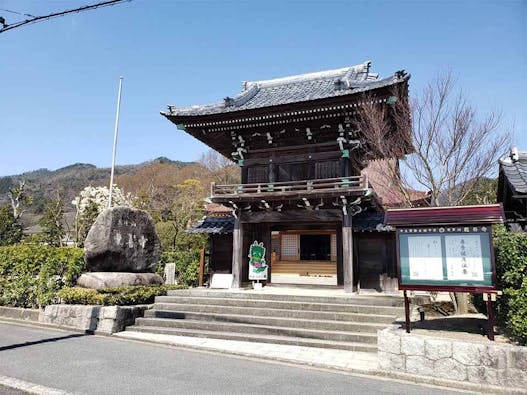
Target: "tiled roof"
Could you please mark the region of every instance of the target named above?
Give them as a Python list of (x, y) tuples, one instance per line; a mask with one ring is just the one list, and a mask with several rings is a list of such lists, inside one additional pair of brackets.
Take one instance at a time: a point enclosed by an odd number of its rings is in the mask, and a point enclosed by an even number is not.
[(501, 204), (495, 204), (491, 205), (463, 206), (439, 207), (415, 208), (399, 209), (390, 209), (386, 212), (385, 223), (390, 225), (399, 226), (438, 225), (480, 224), (492, 224), (503, 223), (505, 216)]
[(517, 152), (518, 157), (513, 159), (509, 156), (500, 159), (500, 168), (504, 175), (511, 188), (515, 194), (527, 194), (527, 152)]
[(221, 234), (226, 234), (233, 233), (234, 225), (234, 217), (206, 217), (194, 226), (187, 230), (188, 233), (198, 233)]
[(169, 111), (164, 115), (171, 116), (194, 116), (215, 114), (260, 108), (353, 94), (392, 85), (408, 79), (409, 75), (400, 70), (390, 77), (378, 79), (378, 73), (369, 73), (371, 62), (367, 61), (359, 65), (338, 69), (267, 80), (247, 82), (243, 83), (243, 91), (235, 97), (226, 97), (224, 101), (207, 105), (184, 107), (168, 106)]
[(220, 217), (231, 216), (233, 211), (233, 209), (220, 204), (212, 203), (208, 203), (205, 208), (206, 214), (209, 217)]
[[(229, 216), (227, 217), (207, 217), (203, 219), (194, 226), (187, 230), (188, 233), (228, 234), (232, 233), (234, 228), (234, 216)], [(392, 229), (384, 227), (384, 212), (377, 212), (368, 210), (353, 217), (352, 226), (354, 231), (364, 232), (369, 231), (389, 231)]]
[(352, 227), (354, 231), (364, 232), (383, 231), (392, 231), (392, 228), (384, 225), (384, 221), (385, 213), (372, 211), (367, 210), (353, 217), (352, 223)]
[[(396, 207), (404, 206), (406, 204), (406, 200), (402, 192), (398, 189), (386, 168), (388, 166), (393, 167), (397, 166), (396, 159), (381, 159), (379, 160), (371, 160), (363, 171), (363, 174), (367, 174), (369, 183), (375, 192), (383, 206)], [(420, 205), (426, 203), (430, 196), (427, 192), (410, 189), (406, 189), (406, 192), (414, 205)]]

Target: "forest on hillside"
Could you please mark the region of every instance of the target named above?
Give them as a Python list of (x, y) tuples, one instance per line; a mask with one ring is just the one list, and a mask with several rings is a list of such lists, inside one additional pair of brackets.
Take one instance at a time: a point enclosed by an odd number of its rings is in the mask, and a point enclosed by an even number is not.
[[(215, 152), (211, 151), (201, 156), (201, 160), (194, 162), (184, 162), (161, 158), (136, 165), (116, 166), (115, 184), (124, 196), (130, 197), (126, 203), (150, 212), (162, 235), (169, 233), (168, 239), (174, 244), (174, 234), (179, 233), (192, 221), (203, 216), (203, 199), (208, 195), (211, 182), (224, 183), (235, 183), (239, 181), (239, 168)], [(41, 233), (50, 221), (55, 223), (54, 227), (63, 229), (55, 232), (64, 236), (78, 245), (82, 245), (82, 238), (100, 210), (92, 210), (84, 221), (79, 214), (78, 208), (72, 203), (86, 187), (101, 188), (109, 186), (110, 170), (89, 164), (75, 164), (53, 171), (42, 169), (13, 176), (0, 178), (0, 206), (5, 213), (13, 211), (12, 216), (17, 217), (22, 236), (26, 237)], [(13, 210), (15, 203), (18, 209)]]

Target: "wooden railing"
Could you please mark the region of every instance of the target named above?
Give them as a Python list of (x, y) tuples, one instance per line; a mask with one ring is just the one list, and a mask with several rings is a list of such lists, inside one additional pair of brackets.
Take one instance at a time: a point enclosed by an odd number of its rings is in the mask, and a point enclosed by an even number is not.
[(278, 195), (282, 196), (286, 195), (311, 194), (357, 191), (366, 191), (368, 187), (368, 181), (365, 175), (358, 176), (344, 177), (325, 179), (317, 179), (298, 181), (294, 181), (266, 183), (239, 184), (219, 185), (212, 183), (211, 188), (211, 198), (232, 197), (250, 197)]

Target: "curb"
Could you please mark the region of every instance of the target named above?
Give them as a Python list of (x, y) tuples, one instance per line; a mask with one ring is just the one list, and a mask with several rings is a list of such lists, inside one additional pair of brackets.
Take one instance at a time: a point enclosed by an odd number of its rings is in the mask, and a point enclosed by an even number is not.
[[(0, 323), (5, 324), (9, 324), (28, 327), (47, 329), (53, 329), (58, 330), (78, 333), (88, 335), (92, 335), (95, 333), (92, 331), (84, 330), (72, 327), (62, 326), (53, 324), (43, 323), (35, 321), (23, 320), (13, 319), (7, 318), (0, 316)], [(104, 336), (104, 333), (99, 334)]]

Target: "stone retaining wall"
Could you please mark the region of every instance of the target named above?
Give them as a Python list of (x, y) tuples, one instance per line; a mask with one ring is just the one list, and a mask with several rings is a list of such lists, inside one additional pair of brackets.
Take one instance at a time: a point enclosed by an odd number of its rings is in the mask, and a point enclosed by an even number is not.
[(69, 305), (58, 304), (46, 306), (44, 310), (14, 308), (12, 307), (0, 307), (0, 317), (3, 317), (20, 320), (24, 320), (47, 324), (84, 331), (105, 334), (110, 334), (124, 330), (126, 326), (134, 324), (136, 318), (144, 316), (144, 311), (150, 308), (150, 305), (124, 306)]
[(4, 317), (10, 319), (22, 320), (27, 321), (38, 321), (40, 313), (40, 310), (36, 309), (21, 308), (13, 307), (0, 306), (0, 317)]
[(64, 305), (52, 305), (46, 306), (44, 311), (39, 320), (40, 322), (78, 329), (91, 332), (96, 332), (109, 334), (121, 331), (128, 325), (132, 325), (137, 317), (142, 317), (144, 313), (150, 306), (146, 305), (132, 306), (106, 306), (84, 305)]
[(514, 346), (509, 344), (468, 342), (451, 339), (408, 334), (404, 330), (394, 327), (390, 327), (383, 330), (378, 331), (378, 346), (379, 368), (383, 370), (429, 376), (436, 378), (491, 385), (503, 386), (507, 388), (527, 388), (527, 347)]

